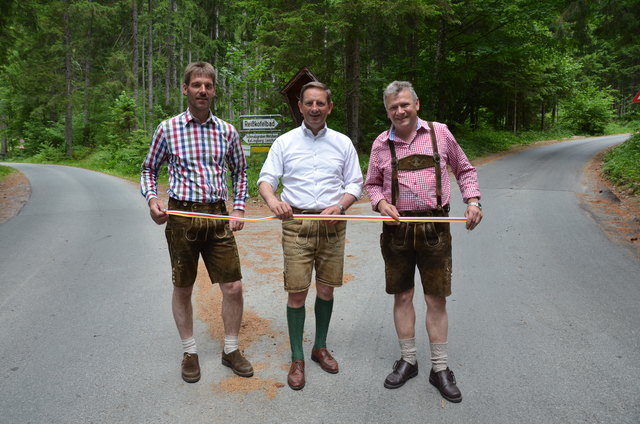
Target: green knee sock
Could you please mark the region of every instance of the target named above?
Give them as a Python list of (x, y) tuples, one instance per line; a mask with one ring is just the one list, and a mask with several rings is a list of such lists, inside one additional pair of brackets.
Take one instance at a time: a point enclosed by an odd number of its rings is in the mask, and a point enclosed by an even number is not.
[(305, 305), (299, 308), (292, 308), (287, 305), (287, 319), (289, 335), (292, 353), (292, 361), (299, 360), (304, 360), (303, 343), (303, 337), (305, 317)]
[(326, 340), (334, 302), (333, 299), (329, 300), (324, 300), (317, 297), (314, 306), (316, 322), (316, 334), (315, 338), (314, 349), (326, 347)]

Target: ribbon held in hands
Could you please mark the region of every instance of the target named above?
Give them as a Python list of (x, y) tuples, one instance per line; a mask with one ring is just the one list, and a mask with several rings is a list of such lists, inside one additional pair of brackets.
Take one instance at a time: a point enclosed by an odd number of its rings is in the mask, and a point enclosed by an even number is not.
[[(394, 221), (394, 219), (388, 216), (370, 215), (372, 216), (362, 215), (334, 215), (312, 214), (293, 214), (293, 219), (307, 220), (344, 221), (378, 222), (383, 221)], [(195, 212), (172, 210), (167, 210), (166, 214), (186, 217), (210, 219), (243, 221), (248, 222), (255, 222), (273, 220), (277, 220), (277, 216), (272, 216), (256, 218), (239, 217), (235, 217), (227, 215), (219, 215)], [(399, 222), (413, 222), (417, 223), (432, 222), (466, 222), (466, 217), (426, 217), (408, 216), (406, 217), (399, 217)]]

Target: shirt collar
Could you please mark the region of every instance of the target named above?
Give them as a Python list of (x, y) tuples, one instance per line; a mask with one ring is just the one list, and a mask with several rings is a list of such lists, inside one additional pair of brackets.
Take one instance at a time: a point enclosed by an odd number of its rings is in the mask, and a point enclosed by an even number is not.
[[(395, 127), (392, 123), (390, 130), (388, 132), (388, 139), (393, 142), (395, 142)], [(424, 129), (424, 121), (422, 121), (419, 117), (417, 120), (416, 129), (416, 133), (422, 126)]]
[(319, 131), (317, 135), (314, 135), (312, 131), (307, 127), (304, 121), (303, 121), (301, 125), (301, 127), (305, 135), (316, 137), (324, 136), (325, 135), (327, 131), (328, 126), (327, 128), (326, 121), (324, 127)]
[(185, 125), (186, 125), (193, 121), (193, 122), (201, 124), (206, 124), (213, 120), (214, 118), (213, 114), (209, 110), (209, 115), (206, 121), (204, 122), (199, 122), (190, 112), (188, 108), (185, 113)]

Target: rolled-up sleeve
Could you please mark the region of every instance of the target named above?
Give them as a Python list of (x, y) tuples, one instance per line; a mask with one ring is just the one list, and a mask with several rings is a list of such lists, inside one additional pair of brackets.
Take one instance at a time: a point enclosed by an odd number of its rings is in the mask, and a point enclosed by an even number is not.
[(377, 206), (380, 201), (384, 199), (384, 175), (380, 165), (380, 149), (378, 139), (373, 144), (369, 162), (365, 186), (366, 191), (371, 203), (372, 210), (377, 211)]
[(344, 178), (344, 188), (345, 192), (351, 194), (357, 199), (359, 199), (362, 193), (363, 178), (358, 156), (356, 151), (352, 144), (349, 141), (343, 174)]
[(471, 164), (466, 155), (453, 136), (448, 129), (446, 129), (448, 145), (449, 164), (458, 184), (464, 202), (466, 203), (468, 199), (476, 197), (480, 198), (481, 194), (478, 181), (476, 168)]
[(284, 168), (283, 163), (282, 144), (280, 139), (276, 139), (269, 150), (267, 157), (261, 169), (257, 185), (259, 186), (262, 182), (266, 182), (270, 184), (274, 192), (277, 190), (281, 176), (282, 177)]
[(231, 140), (227, 162), (228, 162), (230, 171), (231, 179), (233, 187), (234, 200), (233, 207), (234, 209), (245, 210), (246, 204), (246, 200), (248, 196), (248, 188), (247, 169), (248, 165), (243, 151), (239, 136), (236, 130), (232, 126), (231, 133)]
[(168, 154), (168, 149), (163, 126), (159, 125), (156, 129), (152, 138), (149, 151), (141, 166), (141, 177), (140, 181), (141, 187), (141, 193), (148, 201), (152, 198), (157, 198), (157, 179), (159, 170), (162, 164), (167, 160)]

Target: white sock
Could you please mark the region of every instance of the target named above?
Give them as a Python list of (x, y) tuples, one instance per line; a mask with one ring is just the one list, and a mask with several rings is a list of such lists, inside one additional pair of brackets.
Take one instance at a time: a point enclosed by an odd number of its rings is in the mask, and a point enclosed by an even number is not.
[(448, 358), (447, 349), (448, 343), (447, 342), (443, 343), (430, 343), (432, 367), (435, 372), (443, 371), (447, 368), (447, 364)]
[(238, 336), (231, 336), (225, 335), (224, 344), (224, 354), (228, 354), (238, 349)]
[(417, 361), (416, 355), (417, 351), (415, 342), (415, 338), (411, 338), (409, 339), (400, 339), (399, 342), (400, 346), (401, 356), (405, 361), (412, 365), (415, 365)]
[(191, 337), (187, 339), (181, 339), (183, 347), (183, 351), (187, 353), (194, 354), (198, 353), (197, 352), (197, 348), (196, 343), (194, 337)]

